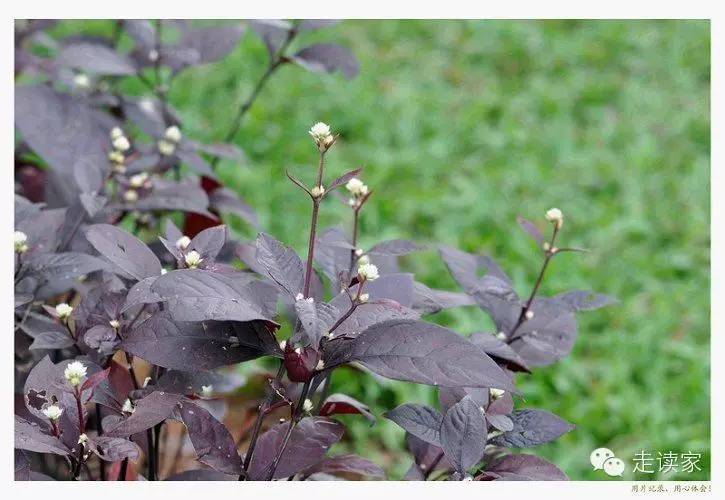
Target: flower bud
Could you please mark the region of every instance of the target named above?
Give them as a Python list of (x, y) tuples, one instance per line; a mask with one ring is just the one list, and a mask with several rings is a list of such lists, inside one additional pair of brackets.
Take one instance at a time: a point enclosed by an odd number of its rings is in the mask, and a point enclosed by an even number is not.
[(198, 267), (198, 266), (203, 260), (198, 252), (193, 250), (185, 255), (185, 262), (188, 268), (194, 269)]
[(88, 436), (84, 433), (79, 436), (77, 443), (84, 446), (89, 440)]
[(295, 297), (295, 300), (298, 301), (302, 300), (304, 299), (304, 295), (302, 293), (298, 293)]
[(159, 54), (157, 50), (153, 49), (151, 49), (148, 53), (148, 57), (149, 61), (154, 62), (156, 62), (158, 59), (159, 58)]
[(281, 350), (285, 350), (285, 349), (287, 342), (286, 340), (283, 340), (279, 342), (279, 346)]
[(113, 127), (110, 132), (110, 136), (112, 140), (114, 140), (124, 136), (124, 134), (123, 130), (119, 127)]
[(320, 360), (320, 356), (318, 351), (311, 347), (294, 349), (291, 342), (287, 342), (284, 351), (284, 362), (288, 377), (293, 382), (306, 382), (310, 380), (315, 373), (316, 366)]
[(313, 404), (311, 400), (309, 399), (305, 399), (305, 400), (302, 407), (304, 412), (309, 413), (313, 408)]
[(123, 413), (127, 413), (131, 414), (135, 412), (135, 408), (133, 404), (130, 399), (126, 399), (123, 405), (122, 410)]
[(360, 179), (354, 178), (346, 183), (346, 188), (354, 197), (359, 198), (368, 194), (368, 187)]
[(533, 318), (534, 316), (534, 312), (531, 310), (527, 310), (525, 314), (525, 318), (529, 320)]
[(191, 242), (191, 240), (188, 236), (184, 235), (178, 239), (175, 243), (176, 248), (181, 249), (179, 250), (184, 250), (188, 247)]
[(67, 320), (70, 316), (73, 311), (73, 307), (72, 307), (66, 303), (61, 303), (54, 307), (59, 319), (63, 320)]
[(139, 197), (138, 192), (133, 189), (129, 189), (124, 192), (123, 197), (126, 202), (131, 203), (138, 201)]
[(365, 265), (370, 263), (370, 261), (369, 256), (365, 255), (363, 255), (359, 257), (358, 261), (358, 265)]
[(174, 143), (166, 140), (159, 140), (157, 144), (159, 151), (162, 155), (169, 156), (174, 154), (176, 147)]
[(495, 388), (491, 388), (490, 391), (490, 395), (491, 399), (495, 400), (498, 399), (504, 395), (505, 391), (500, 389)]
[(551, 222), (555, 224), (557, 229), (561, 228), (563, 224), (563, 214), (560, 209), (556, 208), (550, 208), (546, 213), (546, 219)]
[(20, 231), (14, 231), (14, 246), (15, 252), (20, 253), (24, 253), (29, 249), (27, 242), (27, 236), (24, 232)]
[(358, 275), (362, 278), (368, 281), (373, 281), (379, 277), (378, 268), (374, 264), (370, 263), (359, 265), (358, 270)]
[(113, 146), (117, 151), (124, 152), (130, 149), (130, 143), (128, 139), (124, 136), (120, 136), (112, 140)]
[(318, 122), (313, 125), (309, 131), (309, 133), (315, 141), (319, 143), (324, 140), (331, 135), (331, 131), (330, 126), (322, 122)]
[(109, 325), (113, 328), (117, 330), (119, 329), (120, 325), (120, 324), (119, 320), (115, 319), (109, 321)]
[(325, 192), (325, 188), (322, 186), (314, 186), (310, 191), (313, 198), (318, 198), (322, 196)]
[(208, 397), (206, 398), (212, 397), (213, 393), (213, 385), (211, 384), (209, 385), (202, 385), (201, 388), (201, 393), (203, 397)]
[(78, 361), (74, 361), (67, 365), (64, 371), (64, 376), (71, 386), (75, 387), (81, 384), (82, 380), (86, 377), (87, 372), (87, 368), (82, 362)]
[(76, 87), (86, 89), (90, 87), (91, 83), (89, 76), (84, 73), (79, 73), (74, 76), (73, 82)]
[(496, 334), (496, 338), (497, 338), (500, 340), (505, 341), (507, 338), (506, 334), (502, 331), (501, 331)]
[(148, 173), (144, 172), (131, 176), (129, 180), (130, 185), (135, 188), (140, 188), (144, 186), (147, 181), (149, 177)]
[(108, 153), (108, 159), (115, 165), (123, 164), (125, 160), (123, 153), (119, 151), (114, 150)]
[(63, 410), (59, 405), (53, 404), (41, 410), (44, 415), (50, 420), (55, 422), (59, 420), (63, 412)]
[(369, 298), (369, 294), (367, 293), (365, 293), (360, 295), (359, 300), (361, 303), (365, 303), (368, 302)]
[(181, 139), (182, 135), (180, 129), (174, 125), (167, 128), (164, 135), (165, 139), (174, 143), (178, 143)]

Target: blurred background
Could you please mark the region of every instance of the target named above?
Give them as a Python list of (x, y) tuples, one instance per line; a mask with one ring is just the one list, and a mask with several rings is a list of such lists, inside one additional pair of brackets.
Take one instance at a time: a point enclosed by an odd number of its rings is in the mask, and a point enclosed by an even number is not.
[[(626, 479), (709, 479), (710, 454), (709, 248), (710, 52), (708, 21), (390, 21), (349, 21), (305, 36), (305, 41), (334, 39), (350, 47), (362, 63), (357, 79), (312, 74), (289, 64), (273, 77), (245, 119), (235, 141), (249, 156), (245, 165), (222, 162), (219, 176), (258, 211), (263, 229), (305, 254), (310, 203), (284, 176), (285, 168), (311, 183), (317, 154), (306, 130), (316, 121), (327, 121), (342, 138), (329, 156), (329, 176), (364, 165), (364, 180), (375, 192), (362, 217), (362, 241), (364, 248), (382, 239), (409, 238), (425, 243), (441, 243), (493, 256), (513, 278), (521, 295), (528, 295), (540, 266), (540, 253), (516, 224), (517, 213), (542, 224), (545, 210), (556, 205), (566, 214), (562, 244), (593, 249), (588, 254), (563, 254), (555, 260), (541, 290), (547, 295), (579, 287), (617, 296), (619, 305), (580, 315), (580, 336), (571, 357), (518, 379), (524, 396), (516, 406), (545, 408), (576, 424), (576, 429), (556, 442), (536, 449), (576, 480), (610, 480), (602, 471), (592, 471), (588, 456), (593, 449), (606, 446), (627, 463)], [(238, 107), (264, 71), (268, 57), (263, 43), (249, 31), (239, 47), (221, 62), (183, 72), (170, 89), (170, 101), (182, 116), (186, 135), (205, 142), (222, 139)], [(362, 418), (345, 418), (353, 438), (340, 445), (373, 459), (400, 479), (410, 463), (401, 428), (382, 418), (371, 429)], [(369, 376), (342, 370), (335, 373), (333, 389), (361, 397), (377, 415), (404, 402), (434, 403), (438, 398), (432, 388), (392, 382), (383, 385)], [(702, 453), (698, 472), (673, 474), (632, 474), (635, 452), (651, 453), (657, 471), (657, 453)], [(435, 252), (430, 251), (406, 257), (405, 266), (429, 286), (458, 290)], [(485, 313), (472, 307), (436, 315), (431, 319), (465, 334), (493, 328)], [(55, 35), (109, 33), (110, 21), (61, 22), (53, 31)], [(332, 198), (323, 206), (322, 225), (350, 224), (349, 209)], [(238, 219), (231, 224), (238, 237), (253, 237), (256, 231)]]

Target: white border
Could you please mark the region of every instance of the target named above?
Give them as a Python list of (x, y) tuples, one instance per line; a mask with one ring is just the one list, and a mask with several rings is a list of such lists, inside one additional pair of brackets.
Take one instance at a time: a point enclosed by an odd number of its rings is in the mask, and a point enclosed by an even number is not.
[[(13, 175), (9, 163), (14, 151), (13, 128), (13, 18), (143, 18), (166, 17), (189, 18), (377, 18), (695, 18), (712, 20), (712, 133), (712, 154), (711, 160), (712, 266), (711, 281), (712, 303), (711, 353), (712, 363), (712, 491), (721, 489), (722, 465), (720, 452), (725, 449), (725, 440), (721, 424), (725, 419), (722, 382), (725, 363), (721, 364), (725, 350), (723, 323), (725, 307), (725, 232), (722, 221), (725, 175), (722, 170), (722, 118), (725, 113), (722, 91), (725, 81), (723, 77), (724, 19), (716, 2), (694, 1), (669, 1), (647, 2), (612, 0), (606, 2), (540, 1), (473, 2), (456, 0), (413, 4), (376, 0), (349, 2), (322, 0), (307, 2), (236, 2), (212, 0), (197, 2), (130, 0), (111, 2), (96, 1), (37, 0), (9, 6), (4, 2), (1, 30), (4, 49), (1, 53), (3, 77), (0, 81), (1, 111), (4, 124), (4, 139), (0, 142), (6, 166), (0, 170), (7, 190), (13, 185)], [(699, 498), (712, 495), (700, 493), (632, 494), (632, 482), (507, 483), (499, 482), (442, 483), (380, 482), (358, 483), (346, 482), (324, 483), (287, 482), (267, 483), (163, 483), (106, 483), (12, 482), (12, 414), (3, 412), (7, 442), (0, 447), (0, 476), (4, 481), (0, 486), (16, 498), (30, 494), (65, 495), (75, 491), (80, 495), (102, 495), (104, 499), (122, 498), (127, 499), (144, 498), (157, 491), (175, 498), (205, 498), (225, 494), (251, 498), (275, 498), (294, 494), (321, 499), (335, 499), (343, 495), (348, 500), (380, 495), (394, 497), (401, 494), (418, 498), (440, 498), (440, 494), (453, 494), (457, 498), (522, 497), (566, 499), (628, 497), (680, 498), (684, 495)], [(12, 402), (12, 331), (7, 320), (2, 332), (6, 343), (2, 358), (5, 377), (0, 377), (5, 401)], [(5, 282), (0, 288), (3, 317), (12, 318), (11, 266), (7, 264), (1, 272)], [(4, 233), (9, 235), (12, 230), (13, 197), (8, 193), (1, 197)], [(0, 245), (0, 256), (3, 262), (12, 262), (11, 245)], [(671, 489), (674, 483), (661, 482)]]

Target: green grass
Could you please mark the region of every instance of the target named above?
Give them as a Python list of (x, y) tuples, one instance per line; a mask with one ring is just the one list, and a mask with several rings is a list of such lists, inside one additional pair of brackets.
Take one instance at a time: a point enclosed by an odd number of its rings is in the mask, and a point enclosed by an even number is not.
[[(511, 275), (521, 294), (527, 294), (540, 264), (537, 250), (514, 222), (517, 213), (540, 222), (550, 206), (561, 207), (566, 217), (562, 242), (593, 249), (593, 253), (558, 257), (542, 289), (545, 294), (583, 287), (618, 296), (619, 306), (580, 315), (580, 337), (570, 358), (518, 380), (525, 397), (518, 406), (547, 408), (577, 425), (577, 429), (558, 441), (534, 451), (560, 465), (573, 479), (609, 479), (601, 471), (593, 473), (587, 457), (595, 447), (607, 446), (628, 464), (625, 478), (631, 479), (635, 452), (702, 452), (703, 472), (677, 475), (678, 479), (709, 479), (710, 428), (709, 307), (709, 59), (709, 23), (704, 21), (351, 21), (312, 35), (309, 39), (336, 39), (351, 47), (361, 59), (361, 76), (349, 83), (340, 76), (321, 76), (290, 66), (276, 74), (244, 122), (236, 141), (250, 156), (246, 167), (223, 163), (220, 176), (259, 211), (264, 229), (305, 253), (310, 203), (283, 177), (286, 168), (312, 183), (316, 154), (306, 131), (314, 121), (328, 121), (343, 137), (329, 157), (330, 176), (364, 164), (366, 182), (376, 191), (362, 219), (363, 244), (398, 237), (441, 243), (494, 256)], [(184, 118), (185, 133), (202, 141), (222, 138), (242, 97), (247, 95), (266, 63), (263, 45), (249, 33), (240, 48), (221, 63), (185, 72), (174, 84), (170, 98)], [(349, 418), (353, 450), (381, 462), (400, 478), (410, 462), (400, 429), (383, 418), (371, 431), (361, 419)], [(334, 388), (367, 400), (377, 415), (403, 402), (434, 402), (433, 389), (400, 383), (381, 385), (370, 377), (341, 371), (334, 376)], [(456, 289), (434, 251), (406, 259), (406, 266), (428, 285)], [(433, 319), (465, 333), (489, 328), (490, 320), (474, 308), (442, 314)], [(322, 225), (349, 224), (348, 210), (332, 201), (323, 206)], [(254, 233), (238, 221), (233, 226), (239, 235), (250, 237)], [(638, 475), (635, 479), (672, 479), (656, 474)]]

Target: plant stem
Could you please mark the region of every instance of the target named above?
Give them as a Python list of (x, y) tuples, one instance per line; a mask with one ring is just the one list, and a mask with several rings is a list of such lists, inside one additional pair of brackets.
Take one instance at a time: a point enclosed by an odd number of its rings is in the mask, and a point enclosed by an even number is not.
[[(312, 197), (313, 207), (311, 221), (310, 233), (308, 245), (308, 251), (305, 275), (303, 294), (305, 298), (309, 297), (309, 293), (311, 284), (311, 278), (313, 270), (313, 265), (314, 251), (319, 210), (320, 203), (322, 198), (321, 197)], [(319, 160), (316, 186), (321, 186), (324, 172), (325, 152), (321, 151)]]
[(309, 391), (310, 385), (310, 381), (304, 382), (304, 384), (297, 406), (295, 407), (291, 416), (290, 424), (287, 430), (281, 446), (274, 459), (269, 470), (266, 480), (270, 482), (273, 478), (282, 456), (290, 439), (292, 432), (301, 418), (303, 407)]
[(352, 274), (355, 261), (357, 246), (358, 233), (359, 227), (359, 209), (357, 206), (353, 211), (353, 220), (352, 243), (353, 249), (351, 249), (350, 254), (350, 259), (349, 270), (350, 274)]
[(555, 225), (549, 245), (550, 249), (545, 252), (545, 257), (540, 271), (531, 293), (529, 297), (522, 308), (517, 322), (509, 335), (509, 341), (514, 340), (516, 333), (526, 319), (526, 315), (531, 309), (536, 296), (543, 282), (544, 276), (548, 266), (553, 257), (556, 253), (551, 251), (554, 247), (555, 242), (558, 234), (558, 227)]
[[(102, 433), (101, 406), (101, 405), (97, 403), (95, 405), (95, 424), (97, 435), (101, 437)], [(101, 481), (106, 481), (106, 465), (104, 460), (99, 458), (99, 472)]]

